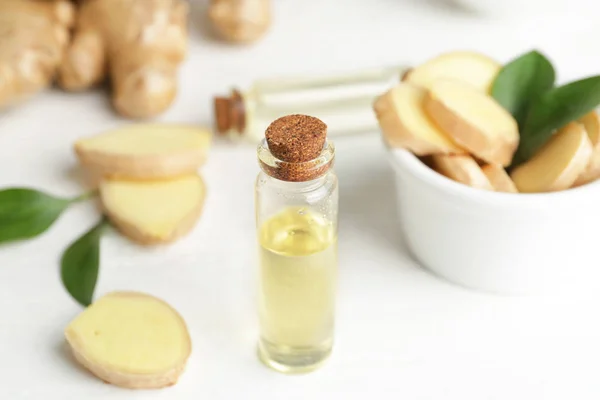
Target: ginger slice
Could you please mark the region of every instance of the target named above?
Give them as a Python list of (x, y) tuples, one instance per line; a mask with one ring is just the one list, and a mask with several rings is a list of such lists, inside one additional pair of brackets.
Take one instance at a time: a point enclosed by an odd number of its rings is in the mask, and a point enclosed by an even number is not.
[(131, 124), (94, 136), (78, 140), (74, 147), (81, 164), (98, 172), (102, 175), (112, 177), (121, 177), (139, 179), (154, 179), (171, 177), (195, 172), (205, 161), (211, 140), (212, 134), (204, 129), (190, 126), (162, 124)]
[(600, 149), (595, 148), (591, 157), (591, 158), (584, 171), (576, 180), (572, 187), (580, 186), (594, 181), (600, 177)]
[(66, 339), (79, 363), (105, 382), (121, 387), (135, 389), (152, 389), (174, 385), (183, 371), (192, 349), (190, 336), (185, 322), (177, 312), (165, 302), (152, 296), (136, 292), (112, 292), (100, 298), (74, 319), (65, 330)]
[(593, 154), (593, 147), (584, 127), (580, 123), (572, 122), (559, 130), (531, 159), (515, 168), (511, 176), (518, 190), (525, 193), (559, 191), (571, 187), (580, 175), (584, 172)]
[(405, 148), (419, 156), (440, 153), (445, 154), (464, 153), (465, 151), (460, 148), (430, 120), (424, 112), (422, 106), (426, 90), (410, 84), (402, 83), (378, 98), (373, 106), (385, 139), (392, 147)]
[(586, 131), (594, 149), (591, 159), (584, 172), (577, 179), (573, 186), (580, 186), (593, 181), (600, 177), (600, 117), (596, 111), (593, 111), (581, 118), (578, 122), (584, 125)]
[(594, 148), (600, 148), (600, 115), (596, 111), (592, 111), (581, 118), (578, 122), (583, 125)]
[(424, 99), (424, 108), (429, 117), (460, 146), (468, 150), (476, 157), (488, 163), (506, 166), (510, 164), (519, 143), (519, 135), (517, 123), (510, 113), (508, 112), (491, 97), (466, 84), (457, 81), (447, 80), (435, 81)]
[(483, 172), (480, 166), (471, 156), (465, 155), (444, 155), (440, 154), (432, 156), (432, 160), (435, 170), (441, 174), (457, 182), (476, 188), (487, 190), (495, 190), (487, 177)]
[(466, 83), (483, 92), (488, 93), (494, 80), (501, 68), (501, 64), (486, 56), (475, 52), (463, 51), (456, 51), (440, 55), (409, 71), (403, 77), (404, 81), (430, 89), (435, 81), (441, 79), (448, 79), (457, 80)]
[(495, 164), (487, 164), (482, 167), (483, 174), (485, 174), (495, 190), (500, 192), (517, 193), (518, 191), (514, 183), (508, 174), (503, 167)]
[(136, 181), (116, 179), (105, 179), (99, 184), (100, 196), (105, 213), (116, 227), (129, 238), (141, 244), (148, 244), (169, 243), (187, 234), (194, 226), (201, 213), (205, 196), (205, 186), (201, 177), (196, 174), (184, 176), (169, 180), (151, 181)]

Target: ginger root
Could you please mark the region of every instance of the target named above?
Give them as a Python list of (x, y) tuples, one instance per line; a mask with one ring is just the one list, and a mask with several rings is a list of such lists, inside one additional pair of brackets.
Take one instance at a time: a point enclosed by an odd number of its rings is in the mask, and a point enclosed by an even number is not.
[(455, 51), (442, 54), (425, 62), (409, 71), (403, 76), (402, 80), (425, 88), (429, 90), (434, 82), (440, 79), (448, 79), (457, 80), (470, 85), (480, 91), (488, 93), (494, 80), (501, 68), (500, 64), (487, 56), (475, 52), (465, 51)]
[(478, 158), (492, 164), (506, 166), (510, 164), (519, 143), (519, 135), (517, 123), (510, 113), (506, 110), (489, 95), (477, 90), (471, 85), (455, 80), (436, 80), (431, 86), (425, 97), (424, 104), (425, 111), (432, 120), (456, 143)]
[(60, 69), (59, 83), (65, 90), (78, 91), (102, 82), (108, 73), (111, 81), (113, 105), (120, 114), (133, 118), (145, 118), (155, 116), (165, 111), (174, 101), (177, 91), (177, 71), (187, 52), (187, 19), (189, 6), (184, 0), (82, 0), (80, 7), (74, 36)]
[(518, 191), (514, 183), (506, 171), (503, 167), (496, 164), (487, 164), (482, 167), (482, 170), (496, 191), (501, 192), (513, 193), (517, 193)]
[(225, 39), (232, 42), (245, 43), (254, 42), (264, 35), (271, 23), (271, 0), (211, 0), (208, 12), (209, 17), (217, 33)]
[(206, 189), (202, 179), (196, 172), (205, 161), (212, 136), (211, 131), (191, 126), (163, 124), (131, 124), (90, 137), (81, 139), (75, 143), (75, 151), (89, 178), (94, 181), (92, 187), (98, 187), (103, 210), (114, 226), (130, 239), (142, 244), (158, 244), (172, 242), (188, 233), (194, 226), (202, 211)]
[(544, 144), (533, 157), (513, 170), (511, 176), (518, 190), (523, 193), (546, 192), (565, 190), (572, 186), (580, 175), (584, 172), (592, 157), (593, 151), (593, 146), (583, 125), (576, 122), (571, 122), (554, 134), (549, 141)]
[(421, 156), (433, 154), (457, 154), (466, 152), (455, 144), (445, 133), (441, 131), (425, 113), (423, 109), (423, 101), (426, 93), (425, 89), (406, 83), (402, 83), (377, 98), (373, 106), (376, 115), (384, 137), (391, 147), (405, 148), (417, 155)]
[(583, 124), (593, 147), (593, 154), (584, 172), (581, 174), (573, 185), (574, 187), (583, 185), (591, 182), (599, 178), (600, 178), (600, 115), (595, 111), (593, 111), (581, 118), (578, 122)]
[(183, 371), (192, 349), (190, 336), (184, 321), (177, 311), (161, 300), (146, 294), (134, 292), (112, 292), (100, 298), (73, 320), (65, 330), (66, 339), (79, 363), (105, 382), (121, 387), (135, 389), (153, 389), (174, 385)]
[(438, 154), (432, 156), (433, 164), (436, 171), (450, 179), (455, 181), (475, 188), (492, 191), (494, 189), (488, 178), (483, 172), (478, 163), (470, 155), (452, 155)]
[(592, 111), (581, 118), (578, 122), (583, 125), (594, 148), (600, 148), (600, 116), (597, 111)]
[(159, 179), (172, 177), (185, 174), (195, 173), (204, 162), (206, 158), (212, 135), (209, 130), (183, 125), (157, 124), (132, 124), (90, 137), (81, 139), (76, 142), (74, 148), (81, 164), (91, 171), (97, 173), (101, 176), (130, 178), (135, 179)]
[(69, 40), (69, 29), (73, 24), (75, 17), (74, 6), (67, 0), (1, 0), (0, 5), (0, 109), (8, 107), (21, 102), (49, 86), (52, 82), (56, 72), (63, 59), (64, 50)]
[(194, 226), (202, 211), (206, 191), (204, 183), (201, 177), (195, 174), (166, 180), (148, 181), (137, 181), (121, 179), (107, 179), (102, 181), (99, 188), (101, 201), (105, 212), (115, 227), (132, 240), (145, 245), (165, 243), (172, 242), (188, 233)]

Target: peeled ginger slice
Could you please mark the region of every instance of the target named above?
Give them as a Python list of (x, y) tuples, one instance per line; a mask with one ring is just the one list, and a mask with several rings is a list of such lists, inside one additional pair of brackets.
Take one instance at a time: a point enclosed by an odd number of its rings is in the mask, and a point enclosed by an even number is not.
[(65, 336), (77, 361), (103, 381), (125, 388), (138, 389), (146, 389), (159, 388), (175, 384), (185, 367), (187, 360), (191, 353), (191, 340), (185, 322), (177, 311), (161, 300), (146, 294), (134, 292), (114, 292), (103, 296), (86, 309), (69, 324), (65, 331)]
[(404, 81), (429, 89), (436, 80), (443, 79), (451, 79), (461, 81), (474, 87), (476, 89), (488, 93), (494, 80), (501, 68), (501, 64), (486, 56), (478, 53), (465, 51), (456, 51), (440, 55), (409, 71), (403, 78)]
[(583, 125), (594, 148), (600, 148), (600, 115), (596, 111), (592, 111), (581, 118), (578, 122)]
[(433, 155), (432, 158), (434, 169), (443, 175), (457, 182), (476, 188), (487, 190), (495, 190), (477, 162), (471, 157), (467, 155)]
[(424, 112), (422, 108), (426, 90), (406, 83), (402, 83), (378, 98), (374, 104), (374, 110), (376, 114), (385, 139), (392, 147), (408, 149), (415, 154), (420, 156), (439, 153), (443, 154), (464, 153), (464, 150), (460, 148), (431, 121)]
[(600, 116), (594, 111), (581, 118), (578, 122), (584, 125), (584, 126), (594, 150), (590, 161), (585, 170), (577, 179), (573, 186), (580, 186), (600, 178)]
[(590, 160), (584, 171), (577, 179), (573, 185), (575, 187), (583, 185), (591, 182), (597, 180), (600, 176), (600, 149), (594, 149)]
[(482, 167), (483, 174), (485, 174), (495, 190), (499, 192), (517, 193), (518, 191), (514, 183), (508, 174), (503, 167), (495, 164), (488, 164)]
[(100, 185), (100, 195), (103, 207), (107, 215), (115, 226), (131, 239), (142, 244), (154, 244), (171, 242), (186, 234), (192, 229), (201, 213), (205, 195), (205, 186), (201, 177), (195, 174), (169, 180), (155, 181), (137, 181), (114, 179), (105, 179)]
[(537, 192), (548, 192), (564, 190), (572, 186), (585, 169), (591, 159), (593, 152), (593, 147), (584, 127), (580, 123), (572, 122), (559, 130), (531, 159), (515, 168), (511, 175), (514, 182), (520, 192), (528, 193)]
[(480, 92), (468, 85), (457, 81), (447, 80), (442, 80), (434, 82), (424, 101), (425, 111), (434, 122), (460, 146), (468, 150), (475, 156), (488, 163), (506, 166), (510, 164), (519, 143), (519, 135), (517, 123), (510, 113), (506, 110), (490, 96)]
[(171, 177), (195, 172), (205, 161), (212, 135), (208, 130), (190, 126), (162, 124), (132, 124), (97, 135), (92, 137), (81, 139), (75, 143), (75, 151), (80, 161), (83, 165), (100, 173), (105, 176), (141, 179), (153, 179)]

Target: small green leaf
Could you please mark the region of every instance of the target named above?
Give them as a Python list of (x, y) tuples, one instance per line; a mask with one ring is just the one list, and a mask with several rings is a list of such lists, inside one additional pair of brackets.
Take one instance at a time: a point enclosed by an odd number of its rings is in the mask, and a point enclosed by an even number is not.
[(577, 81), (552, 89), (544, 94), (532, 104), (523, 130), (521, 134), (519, 147), (513, 161), (514, 166), (529, 159), (553, 134), (556, 130), (580, 118), (600, 105), (600, 76), (595, 76)]
[(32, 189), (22, 188), (12, 188), (0, 191), (0, 243), (25, 239), (37, 236), (44, 232), (52, 225), (71, 202), (69, 199), (59, 198)]
[(71, 244), (62, 255), (61, 264), (61, 276), (63, 284), (66, 289), (73, 298), (83, 306), (88, 306), (92, 303), (99, 270), (100, 256), (100, 242), (103, 230), (109, 224), (104, 217), (100, 222), (81, 237)]
[(504, 66), (495, 79), (491, 92), (492, 95), (505, 109), (511, 113), (518, 123), (520, 129), (522, 129), (527, 113), (532, 102), (545, 92), (549, 90), (554, 86), (555, 78), (555, 71), (550, 61), (542, 54), (536, 51), (531, 51), (515, 59)]

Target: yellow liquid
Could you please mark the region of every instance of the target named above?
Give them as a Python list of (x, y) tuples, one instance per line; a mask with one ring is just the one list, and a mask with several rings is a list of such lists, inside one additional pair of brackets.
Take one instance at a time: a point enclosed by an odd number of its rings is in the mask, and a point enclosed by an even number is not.
[(337, 272), (337, 241), (336, 232), (333, 224), (319, 215), (303, 208), (291, 207), (276, 215), (265, 222), (259, 230), (260, 254), (260, 313), (261, 335), (259, 346), (259, 354), (262, 361), (270, 367), (281, 372), (291, 373), (306, 372), (316, 369), (327, 359), (331, 352), (333, 343), (335, 296)]

